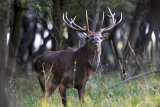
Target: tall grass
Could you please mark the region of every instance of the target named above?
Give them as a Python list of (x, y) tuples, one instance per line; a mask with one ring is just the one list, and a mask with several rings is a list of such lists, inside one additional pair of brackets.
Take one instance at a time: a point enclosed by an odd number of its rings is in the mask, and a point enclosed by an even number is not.
[[(127, 83), (111, 88), (108, 88), (111, 86), (120, 81), (120, 79), (117, 72), (105, 73), (100, 70), (96, 72), (96, 74), (91, 77), (87, 83), (86, 88), (85, 102), (84, 104), (80, 104), (77, 91), (74, 89), (68, 89), (67, 92), (68, 103), (68, 107), (82, 107), (80, 106), (87, 107), (160, 107), (160, 74), (158, 73), (149, 75)], [(14, 80), (13, 81), (11, 88), (9, 90), (11, 103), (13, 107), (41, 107), (41, 97), (42, 93), (37, 79), (35, 78), (37, 77), (24, 77), (18, 78)], [(48, 99), (47, 103), (47, 107), (62, 107), (60, 95), (57, 89), (52, 96), (52, 97)]]

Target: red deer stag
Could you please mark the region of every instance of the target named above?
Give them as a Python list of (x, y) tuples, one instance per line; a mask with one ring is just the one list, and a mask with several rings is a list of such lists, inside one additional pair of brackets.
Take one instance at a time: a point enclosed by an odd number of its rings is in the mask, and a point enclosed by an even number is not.
[[(86, 29), (83, 28), (78, 25), (74, 22), (75, 18), (70, 20), (68, 19), (67, 14), (63, 14), (63, 20), (66, 25), (72, 29), (76, 31), (80, 32), (84, 34), (86, 39), (86, 43), (81, 47), (75, 51), (67, 50), (48, 52), (41, 55), (36, 58), (32, 65), (32, 68), (34, 72), (38, 78), (40, 85), (45, 96), (46, 97), (50, 97), (57, 87), (59, 87), (60, 94), (62, 98), (62, 102), (65, 107), (67, 102), (66, 95), (66, 89), (69, 88), (74, 88), (78, 90), (79, 97), (83, 102), (84, 98), (85, 88), (86, 82), (90, 75), (96, 72), (100, 62), (101, 48), (101, 42), (109, 36), (109, 31), (111, 30), (122, 21), (122, 13), (119, 21), (116, 21), (114, 17), (115, 14), (112, 13), (110, 9), (109, 8), (109, 13), (110, 13), (109, 18), (110, 16), (112, 20), (112, 24), (107, 27), (103, 28), (101, 28), (103, 23), (104, 17), (104, 12), (103, 15), (102, 21), (101, 23), (100, 30), (96, 32), (93, 32), (89, 30), (88, 18), (87, 11), (86, 12)], [(107, 35), (103, 36), (104, 32), (106, 34), (107, 32)]]

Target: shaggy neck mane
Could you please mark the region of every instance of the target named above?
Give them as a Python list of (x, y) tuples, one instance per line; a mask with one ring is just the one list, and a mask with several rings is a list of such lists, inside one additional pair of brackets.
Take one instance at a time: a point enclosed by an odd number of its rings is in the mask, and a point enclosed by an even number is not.
[(101, 48), (101, 46), (97, 47), (90, 47), (89, 44), (85, 44), (84, 46), (78, 49), (75, 53), (75, 54), (74, 60), (78, 61), (76, 62), (81, 64), (80, 65), (84, 66), (85, 65), (86, 67), (91, 69), (95, 71), (98, 67), (100, 62)]

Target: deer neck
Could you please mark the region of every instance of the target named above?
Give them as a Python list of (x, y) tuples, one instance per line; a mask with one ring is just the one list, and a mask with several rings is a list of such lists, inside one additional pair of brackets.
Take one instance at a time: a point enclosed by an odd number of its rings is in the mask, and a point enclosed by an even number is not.
[(78, 61), (76, 62), (78, 63), (82, 66), (86, 66), (87, 69), (93, 69), (91, 70), (96, 71), (97, 67), (98, 68), (100, 61), (101, 50), (101, 46), (89, 46), (89, 44), (86, 44), (80, 48), (75, 52), (75, 56), (74, 60)]

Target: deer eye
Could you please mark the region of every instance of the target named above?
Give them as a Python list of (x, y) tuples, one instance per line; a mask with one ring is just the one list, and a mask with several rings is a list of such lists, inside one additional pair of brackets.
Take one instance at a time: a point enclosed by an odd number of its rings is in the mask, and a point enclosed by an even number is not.
[(102, 40), (106, 38), (102, 37), (104, 36), (100, 37), (101, 40), (102, 38)]
[(85, 40), (88, 41), (91, 39), (87, 36)]

